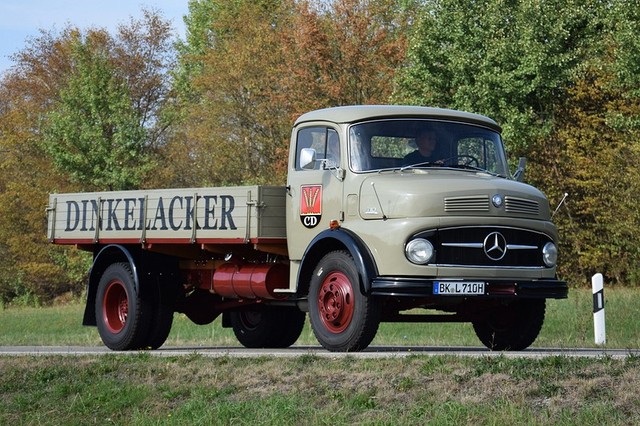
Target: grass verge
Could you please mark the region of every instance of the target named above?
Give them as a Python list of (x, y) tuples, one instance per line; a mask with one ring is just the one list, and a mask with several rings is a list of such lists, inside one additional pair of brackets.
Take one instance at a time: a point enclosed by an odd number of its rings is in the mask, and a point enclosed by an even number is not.
[[(96, 329), (81, 326), (83, 307), (80, 303), (43, 308), (7, 308), (0, 311), (0, 345), (78, 345), (85, 346), (102, 345)], [(589, 290), (573, 289), (568, 300), (548, 300), (545, 324), (533, 346), (565, 348), (576, 347), (595, 347), (593, 333), (592, 296)], [(411, 324), (383, 323), (372, 345), (437, 346), (480, 346), (470, 324)], [(636, 302), (640, 296), (640, 289), (619, 288), (606, 290), (606, 305), (607, 348), (619, 348), (623, 349), (640, 348), (640, 304)], [(190, 346), (238, 346), (232, 330), (221, 328), (220, 319), (209, 325), (201, 326), (195, 325), (183, 315), (176, 314), (172, 331), (165, 345)], [(308, 323), (297, 343), (301, 345), (318, 345)]]
[(537, 360), (511, 359), (501, 357), (471, 358), (414, 356), (388, 359), (322, 358), (309, 355), (288, 359), (255, 358), (251, 359), (205, 358), (198, 355), (169, 358), (140, 355), (110, 355), (95, 357), (0, 357), (0, 424), (80, 424), (107, 423), (140, 425), (173, 424), (285, 424), (472, 424), (477, 425), (510, 424), (640, 424), (640, 359), (635, 357), (619, 360), (604, 358), (596, 360), (555, 357)]

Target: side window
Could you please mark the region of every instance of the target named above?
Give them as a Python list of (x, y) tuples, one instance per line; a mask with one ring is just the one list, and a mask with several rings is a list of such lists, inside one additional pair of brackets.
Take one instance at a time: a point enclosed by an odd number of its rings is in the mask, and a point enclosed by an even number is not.
[(303, 148), (311, 148), (315, 150), (316, 154), (316, 162), (315, 169), (320, 169), (323, 162), (322, 160), (326, 160), (328, 167), (336, 167), (340, 165), (340, 146), (338, 133), (334, 129), (322, 126), (303, 128), (298, 132), (296, 144), (296, 170), (302, 170), (300, 163), (301, 153)]
[(340, 145), (338, 133), (333, 129), (327, 129), (327, 145), (325, 153), (325, 157), (328, 161), (329, 167), (338, 167), (340, 164)]

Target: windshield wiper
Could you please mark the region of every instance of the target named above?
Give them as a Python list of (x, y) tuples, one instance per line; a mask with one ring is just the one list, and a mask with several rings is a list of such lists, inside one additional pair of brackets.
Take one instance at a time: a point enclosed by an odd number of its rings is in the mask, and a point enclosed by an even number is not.
[(445, 167), (452, 168), (468, 170), (477, 171), (489, 174), (494, 176), (506, 178), (506, 176), (487, 170), (483, 168), (467, 164), (452, 164)]
[(490, 173), (486, 169), (471, 165), (467, 164), (452, 164), (447, 166), (447, 167), (452, 168), (462, 169), (478, 171)]
[(490, 171), (480, 167), (467, 164), (447, 164), (445, 159), (444, 161), (427, 162), (423, 162), (405, 166), (402, 167), (398, 170), (403, 171), (413, 168), (426, 167), (439, 167), (455, 169), (459, 169), (486, 173), (494, 176), (506, 178), (506, 176)]
[(404, 166), (400, 168), (400, 171), (402, 171), (413, 168), (424, 167), (443, 167), (444, 163), (441, 161), (438, 161), (434, 162), (422, 162), (410, 165)]

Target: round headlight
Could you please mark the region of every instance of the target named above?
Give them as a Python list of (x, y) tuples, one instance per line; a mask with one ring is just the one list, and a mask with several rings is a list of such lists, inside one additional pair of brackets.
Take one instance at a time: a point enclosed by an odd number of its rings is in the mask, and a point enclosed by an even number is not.
[(434, 253), (434, 249), (432, 244), (428, 240), (420, 238), (417, 238), (408, 242), (405, 247), (405, 252), (407, 259), (413, 263), (418, 264), (425, 264), (429, 262), (432, 258)]
[(543, 261), (547, 267), (552, 267), (556, 266), (557, 259), (558, 253), (556, 245), (552, 242), (548, 242), (543, 248), (542, 252), (543, 256)]

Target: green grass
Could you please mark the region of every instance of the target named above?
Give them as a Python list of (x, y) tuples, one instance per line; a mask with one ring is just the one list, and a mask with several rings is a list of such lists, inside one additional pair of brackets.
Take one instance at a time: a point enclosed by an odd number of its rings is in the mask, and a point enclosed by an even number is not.
[(302, 357), (287, 359), (262, 357), (249, 359), (209, 358), (198, 356), (164, 358), (138, 354), (89, 357), (53, 356), (27, 357), (0, 357), (0, 424), (122, 424), (145, 425), (170, 424), (310, 425), (359, 424), (391, 425), (400, 424), (467, 424), (482, 425), (527, 424), (535, 425), (636, 424), (640, 421), (640, 359), (632, 357), (622, 360), (604, 358), (597, 361), (556, 357), (537, 360), (509, 359), (502, 357), (470, 358), (447, 356), (413, 356), (405, 358), (373, 359)]
[[(7, 308), (0, 310), (0, 345), (79, 345), (83, 346), (102, 345), (95, 327), (82, 327), (81, 323), (84, 309), (81, 303), (42, 308)], [(595, 347), (593, 332), (592, 298), (590, 290), (570, 290), (569, 300), (548, 300), (546, 319), (541, 333), (533, 346), (540, 347)], [(432, 346), (480, 346), (470, 324), (442, 324), (382, 323), (373, 345)], [(640, 302), (640, 289), (619, 288), (606, 290), (606, 306), (607, 348), (640, 348)], [(183, 315), (176, 314), (172, 331), (165, 345), (192, 346), (238, 346), (232, 330), (222, 328), (219, 319), (209, 325), (199, 326), (194, 324)], [(297, 345), (318, 345), (307, 323)]]

